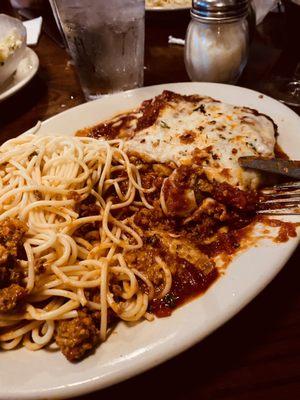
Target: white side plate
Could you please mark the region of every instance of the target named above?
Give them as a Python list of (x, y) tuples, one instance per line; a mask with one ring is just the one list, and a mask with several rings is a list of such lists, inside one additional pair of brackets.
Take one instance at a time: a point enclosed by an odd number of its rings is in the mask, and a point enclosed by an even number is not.
[(25, 54), (23, 58), (20, 62), (15, 73), (0, 87), (0, 102), (6, 99), (11, 96), (18, 91), (30, 81), (34, 76), (38, 70), (39, 64), (39, 60), (37, 54), (31, 49), (27, 47), (25, 51)]
[[(294, 239), (278, 245), (266, 240), (238, 256), (229, 266), (224, 276), (218, 279), (205, 294), (175, 311), (171, 317), (150, 322), (144, 321), (132, 327), (120, 322), (115, 331), (104, 344), (100, 346), (94, 354), (78, 364), (70, 364), (61, 353), (44, 350), (32, 353), (25, 349), (1, 353), (0, 374), (0, 399), (35, 399), (64, 398), (79, 395), (103, 388), (131, 377), (165, 361), (183, 351), (202, 339), (231, 318), (258, 294), (271, 281), (284, 265), (298, 244), (298, 239)], [(40, 130), (40, 134), (55, 134), (70, 135), (80, 128), (95, 124), (116, 114), (136, 107), (144, 100), (159, 94), (165, 89), (184, 94), (197, 94), (207, 95), (223, 101), (238, 105), (252, 107), (272, 117), (278, 125), (280, 135), (278, 140), (283, 149), (294, 159), (300, 159), (300, 118), (290, 109), (278, 102), (254, 91), (234, 86), (208, 83), (177, 83), (143, 88), (109, 96), (68, 110), (44, 122)]]

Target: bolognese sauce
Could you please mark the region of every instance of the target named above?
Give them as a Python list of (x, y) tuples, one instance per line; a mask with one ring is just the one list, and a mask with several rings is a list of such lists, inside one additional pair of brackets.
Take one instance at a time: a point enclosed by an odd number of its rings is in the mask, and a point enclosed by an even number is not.
[[(202, 150), (195, 148), (191, 155), (191, 163), (183, 165), (157, 163), (140, 154), (129, 154), (131, 162), (138, 166), (143, 187), (154, 190), (144, 195), (154, 209), (139, 208), (135, 211), (125, 213), (131, 220), (134, 227), (139, 227), (144, 247), (134, 252), (126, 254), (126, 261), (129, 266), (143, 271), (155, 286), (155, 296), (150, 303), (149, 310), (160, 317), (170, 315), (172, 310), (194, 296), (204, 292), (220, 275), (214, 263), (215, 257), (222, 254), (231, 257), (243, 247), (241, 243), (250, 237), (255, 224), (258, 220), (256, 213), (259, 196), (255, 190), (242, 190), (225, 181), (219, 182), (207, 177), (203, 171), (206, 159), (211, 156), (216, 163), (220, 157), (214, 153), (211, 145)], [(102, 137), (107, 139), (126, 138), (129, 128), (131, 136), (154, 125), (167, 103), (184, 101), (196, 105), (201, 101), (201, 97), (194, 95), (189, 96), (181, 95), (165, 90), (160, 96), (144, 101), (137, 111), (120, 116), (117, 124), (115, 119), (108, 123), (103, 123), (85, 131), (86, 135), (98, 139)], [(190, 245), (210, 261), (210, 268), (206, 270), (203, 262), (200, 266), (189, 261), (178, 254), (169, 250), (175, 246), (171, 237), (175, 238), (182, 248), (190, 249)], [(154, 259), (157, 255), (169, 263), (172, 274), (172, 284), (170, 292), (164, 298), (159, 297), (162, 274)], [(276, 240), (283, 241), (294, 235), (294, 227), (272, 222), (273, 226), (280, 227)], [(194, 132), (187, 130), (179, 137), (183, 145), (193, 143)], [(284, 153), (276, 143), (275, 152), (282, 157), (286, 157)], [(245, 107), (244, 111), (257, 115), (261, 115), (256, 111)], [(202, 104), (198, 111), (202, 114), (206, 114), (206, 107)], [(277, 126), (271, 121), (276, 132)], [(169, 129), (165, 123), (162, 128)], [(234, 148), (233, 156), (238, 152)], [(224, 180), (226, 175), (224, 170)], [(141, 280), (140, 285), (144, 285)]]
[[(1, 176), (8, 177), (4, 182), (5, 199), (0, 222), (0, 310), (1, 318), (0, 347), (11, 349), (21, 344), (33, 350), (41, 348), (54, 340), (69, 361), (78, 361), (87, 355), (105, 338), (116, 320), (137, 321), (143, 318), (153, 320), (153, 313), (159, 317), (169, 316), (175, 308), (207, 290), (220, 276), (220, 261), (225, 265), (235, 254), (246, 246), (256, 222), (264, 222), (256, 216), (260, 198), (254, 189), (260, 178), (254, 173), (243, 171), (237, 164), (238, 156), (244, 152), (256, 154), (262, 147), (266, 154), (273, 154), (276, 128), (269, 119), (253, 110), (224, 104), (207, 97), (181, 95), (166, 91), (160, 95), (143, 103), (139, 109), (120, 115), (95, 127), (81, 131), (78, 135), (90, 135), (89, 139), (30, 135), (9, 142), (0, 149), (6, 161), (1, 164)], [(278, 228), (277, 241), (285, 241), (296, 235), (295, 225), (273, 221), (264, 224)], [(30, 177), (33, 186), (27, 187), (21, 175), (10, 188), (9, 177), (20, 174), (15, 162), (20, 162)], [(4, 214), (14, 216), (6, 219)]]

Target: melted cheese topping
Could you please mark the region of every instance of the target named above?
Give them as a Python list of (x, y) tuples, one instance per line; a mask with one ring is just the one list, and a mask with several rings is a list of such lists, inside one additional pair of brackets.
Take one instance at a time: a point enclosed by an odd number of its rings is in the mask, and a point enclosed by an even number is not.
[(274, 157), (275, 127), (271, 120), (264, 116), (244, 107), (238, 107), (204, 98), (197, 104), (183, 100), (175, 103), (169, 102), (160, 110), (158, 117), (152, 126), (136, 132), (133, 137), (127, 140), (125, 146), (129, 151), (138, 153), (157, 162), (174, 162), (178, 165), (187, 164), (191, 162), (195, 148), (202, 150), (206, 156), (203, 162), (203, 168), (209, 179), (214, 179), (220, 182), (224, 181), (241, 188), (255, 188), (259, 183), (260, 177), (258, 172), (242, 169), (238, 163), (238, 158), (244, 156), (253, 156)]

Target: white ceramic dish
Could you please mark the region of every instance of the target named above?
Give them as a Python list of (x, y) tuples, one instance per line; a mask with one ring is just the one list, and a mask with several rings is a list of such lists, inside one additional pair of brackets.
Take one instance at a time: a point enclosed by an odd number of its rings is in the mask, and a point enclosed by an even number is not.
[[(0, 14), (0, 41), (1, 45), (6, 44), (4, 47), (5, 51), (4, 54), (9, 51), (8, 55), (6, 54), (5, 58), (0, 66), (0, 85), (4, 84), (5, 81), (15, 72), (17, 67), (24, 55), (26, 48), (26, 30), (21, 21), (17, 19), (10, 16), (4, 14)], [(11, 54), (10, 52), (12, 47), (16, 47)]]
[[(298, 244), (298, 239), (294, 239), (282, 244), (276, 244), (267, 240), (262, 241), (258, 245), (239, 255), (229, 266), (226, 272), (205, 294), (175, 311), (171, 317), (150, 322), (145, 321), (129, 327), (123, 323), (119, 324), (116, 330), (94, 354), (78, 364), (71, 364), (59, 353), (44, 350), (32, 353), (25, 349), (1, 353), (0, 399), (36, 399), (65, 398), (82, 394), (103, 388), (131, 377), (165, 361), (183, 351), (201, 340), (237, 313), (262, 290), (282, 268)], [(273, 118), (279, 127), (279, 143), (291, 157), (300, 159), (300, 118), (291, 110), (277, 101), (253, 91), (235, 86), (205, 83), (177, 83), (143, 88), (109, 96), (68, 110), (44, 122), (39, 133), (71, 135), (78, 129), (94, 124), (115, 114), (137, 106), (144, 100), (159, 94), (165, 89), (171, 90), (184, 94), (192, 94), (197, 93), (210, 96), (223, 101), (255, 108)]]
[(31, 49), (27, 47), (23, 58), (20, 62), (15, 72), (4, 84), (0, 86), (0, 102), (6, 99), (11, 96), (18, 91), (30, 81), (34, 76), (38, 70), (39, 65), (39, 61), (38, 57), (35, 52)]

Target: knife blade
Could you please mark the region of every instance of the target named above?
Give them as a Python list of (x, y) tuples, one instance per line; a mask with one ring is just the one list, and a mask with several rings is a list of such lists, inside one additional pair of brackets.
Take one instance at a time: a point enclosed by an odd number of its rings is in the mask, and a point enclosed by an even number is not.
[(288, 160), (275, 158), (271, 159), (262, 158), (260, 157), (249, 156), (247, 157), (240, 157), (238, 160), (240, 166), (244, 168), (249, 168), (271, 173), (287, 176), (293, 178), (300, 179), (300, 161), (294, 160)]

